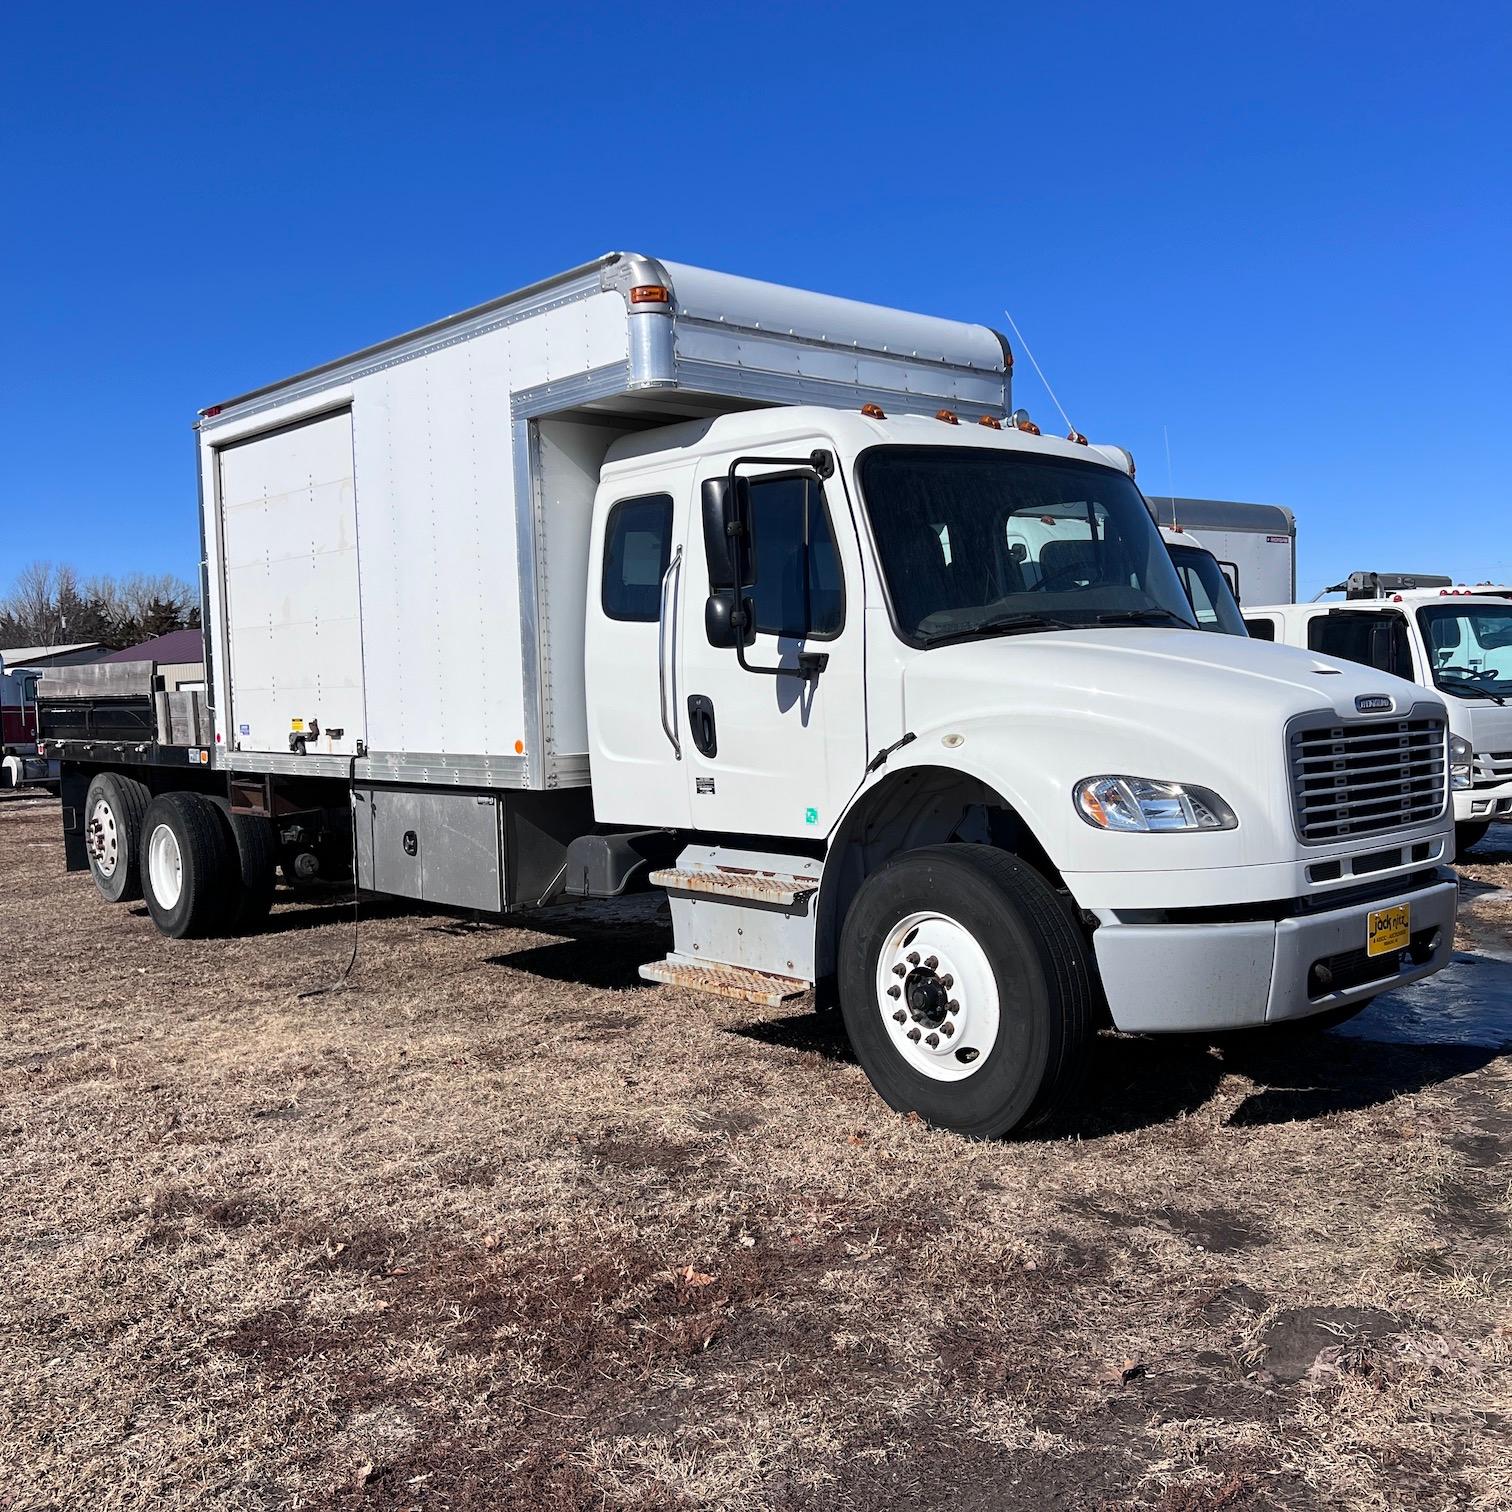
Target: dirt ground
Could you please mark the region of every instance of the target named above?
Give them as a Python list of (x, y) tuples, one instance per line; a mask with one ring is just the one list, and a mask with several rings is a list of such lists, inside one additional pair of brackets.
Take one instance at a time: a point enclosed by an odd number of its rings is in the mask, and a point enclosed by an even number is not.
[[(348, 988), (301, 997), (338, 977), (352, 948), (349, 906), (281, 903), (266, 934), (238, 941), (167, 943), (138, 905), (112, 910), (83, 875), (66, 876), (52, 801), (0, 802), (0, 1257), (0, 1508), (492, 1509), (497, 1508), (1237, 1508), (1512, 1507), (1512, 1059), (1490, 1044), (1326, 1036), (1303, 1051), (1105, 1038), (1082, 1116), (1057, 1137), (973, 1146), (892, 1114), (873, 1096), (834, 1025), (803, 1006), (764, 1011), (640, 983), (635, 967), (666, 950), (665, 920), (627, 906), (585, 924), (554, 913), (526, 931), (389, 908), (366, 913)], [(1473, 861), (1469, 971), (1512, 932), (1512, 852)]]

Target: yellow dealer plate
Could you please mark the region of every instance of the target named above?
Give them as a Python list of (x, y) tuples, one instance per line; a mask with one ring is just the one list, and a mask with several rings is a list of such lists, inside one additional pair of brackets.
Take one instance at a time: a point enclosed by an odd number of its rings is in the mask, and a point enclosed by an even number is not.
[(1372, 957), (1404, 949), (1410, 944), (1410, 905), (1404, 904), (1370, 912), (1368, 916), (1367, 937), (1367, 954)]

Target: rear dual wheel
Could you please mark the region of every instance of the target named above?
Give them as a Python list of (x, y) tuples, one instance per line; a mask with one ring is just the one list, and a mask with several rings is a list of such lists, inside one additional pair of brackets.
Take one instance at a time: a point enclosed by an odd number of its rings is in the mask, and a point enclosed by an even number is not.
[(111, 903), (131, 902), (143, 896), (139, 855), (144, 816), (151, 800), (149, 790), (139, 781), (119, 772), (98, 772), (89, 783), (84, 806), (85, 844), (91, 875), (100, 894)]
[(1048, 1121), (1079, 1089), (1091, 1042), (1094, 996), (1087, 944), (1054, 891), (1036, 872), (1009, 853), (982, 845), (953, 844), (916, 850), (897, 857), (863, 882), (843, 925), (839, 967), (841, 1009), (856, 1057), (881, 1096), (896, 1110), (917, 1112), (931, 1124), (973, 1137), (991, 1138)]
[(160, 931), (171, 938), (187, 938), (250, 929), (266, 915), (273, 898), (275, 851), (269, 821), (232, 814), (226, 801), (191, 792), (172, 792), (152, 799), (143, 818), (140, 865), (147, 908)]

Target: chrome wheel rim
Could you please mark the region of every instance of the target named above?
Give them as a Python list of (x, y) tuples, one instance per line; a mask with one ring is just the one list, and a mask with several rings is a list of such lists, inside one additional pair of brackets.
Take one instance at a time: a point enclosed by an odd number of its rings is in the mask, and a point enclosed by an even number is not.
[(903, 917), (888, 933), (878, 957), (875, 988), (877, 1005), (890, 1042), (910, 1068), (939, 1081), (963, 1081), (981, 1070), (996, 1043), (1000, 1026), (1000, 1004), (996, 978), (985, 951), (972, 933), (954, 919), (934, 911), (920, 911)]
[(159, 824), (153, 831), (148, 843), (148, 869), (154, 898), (164, 909), (172, 909), (179, 901), (183, 884), (183, 866), (179, 843), (171, 828), (165, 824)]
[(98, 798), (92, 808), (86, 830), (86, 844), (91, 863), (99, 876), (106, 878), (112, 877), (119, 861), (120, 837), (113, 809), (106, 799)]

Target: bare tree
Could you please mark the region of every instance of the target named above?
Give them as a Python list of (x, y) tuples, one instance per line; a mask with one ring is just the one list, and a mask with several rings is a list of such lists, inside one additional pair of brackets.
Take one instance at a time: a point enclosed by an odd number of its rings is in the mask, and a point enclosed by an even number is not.
[(22, 569), (8, 595), (0, 599), (0, 645), (55, 645), (72, 642), (96, 641), (119, 647), (174, 629), (199, 625), (198, 592), (174, 574), (133, 573), (119, 580), (103, 574), (82, 582), (71, 566), (38, 561)]

